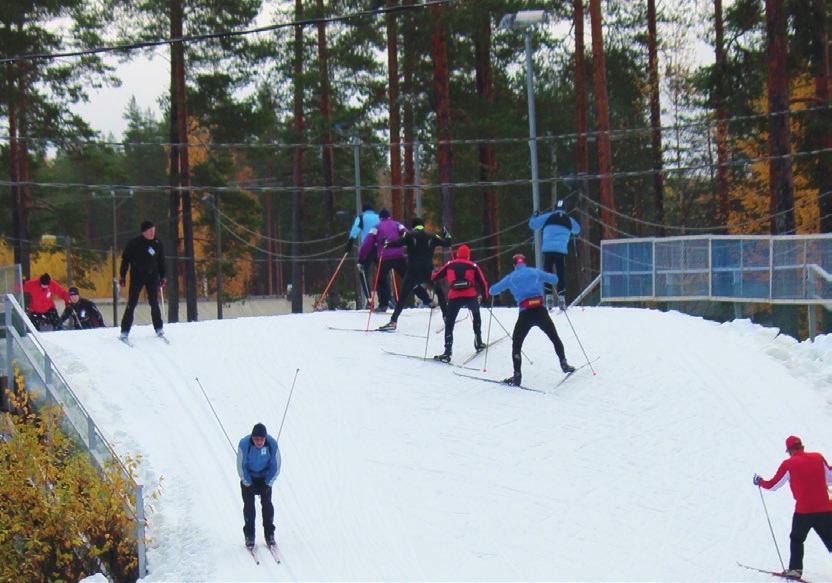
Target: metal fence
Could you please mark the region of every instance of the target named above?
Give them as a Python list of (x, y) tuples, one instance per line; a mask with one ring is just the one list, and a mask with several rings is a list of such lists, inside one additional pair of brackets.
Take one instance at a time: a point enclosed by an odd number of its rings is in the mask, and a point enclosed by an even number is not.
[(20, 264), (5, 266), (0, 266), (0, 295), (12, 294), (16, 297), (20, 305), (24, 305), (22, 270)]
[(25, 386), (35, 406), (58, 405), (63, 409), (62, 427), (77, 443), (89, 452), (91, 460), (101, 470), (114, 464), (121, 468), (134, 493), (134, 501), (125, 500), (128, 510), (136, 519), (135, 540), (139, 578), (146, 574), (145, 521), (142, 485), (135, 482), (80, 401), (74, 393), (69, 383), (54, 363), (41, 341), (38, 333), (28, 318), (16, 297), (10, 293), (3, 297), (5, 350), (0, 350), (0, 362), (11, 385), (16, 367), (25, 380)]
[(832, 234), (819, 235), (771, 236), (703, 236), (610, 240), (602, 242), (601, 285), (601, 300), (605, 302), (628, 301), (705, 300), (737, 302), (760, 302), (776, 304), (832, 304)]

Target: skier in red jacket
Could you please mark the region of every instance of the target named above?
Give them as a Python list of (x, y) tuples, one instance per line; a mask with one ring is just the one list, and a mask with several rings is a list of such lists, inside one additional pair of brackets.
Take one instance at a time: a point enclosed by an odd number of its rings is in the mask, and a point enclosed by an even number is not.
[(32, 322), (38, 330), (42, 330), (46, 324), (50, 324), (52, 330), (60, 327), (57, 309), (53, 299), (54, 294), (59, 296), (67, 306), (70, 302), (69, 295), (65, 289), (52, 279), (48, 273), (44, 273), (40, 278), (27, 280), (23, 285), (23, 292), (29, 294), (30, 298), (26, 311)]
[(458, 312), (463, 308), (467, 308), (472, 312), (475, 337), (475, 350), (480, 353), (486, 346), (481, 337), (481, 317), (479, 308), (478, 295), (482, 295), (484, 303), (488, 301), (489, 297), (488, 284), (479, 266), (470, 260), (470, 248), (463, 243), (457, 250), (457, 258), (450, 261), (432, 274), (431, 279), (434, 281), (443, 277), (447, 278), (449, 290), (447, 307), (445, 311), (445, 351), (441, 354), (434, 356), (434, 359), (444, 362), (450, 362), (452, 353), (454, 325)]
[(832, 470), (822, 454), (814, 452), (805, 452), (800, 437), (790, 436), (786, 439), (786, 450), (790, 457), (783, 461), (775, 474), (770, 480), (766, 480), (755, 474), (752, 483), (766, 489), (777, 489), (788, 481), (796, 502), (790, 537), (790, 554), (789, 569), (782, 575), (799, 579), (802, 575), (804, 548), (804, 543), (810, 530), (814, 528), (829, 551), (832, 552), (832, 502), (829, 498), (828, 484), (832, 483)]

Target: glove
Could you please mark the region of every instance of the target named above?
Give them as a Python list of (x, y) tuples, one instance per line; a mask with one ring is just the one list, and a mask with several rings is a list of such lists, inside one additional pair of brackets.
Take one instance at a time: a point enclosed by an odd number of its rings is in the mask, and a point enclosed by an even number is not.
[(252, 484), (243, 480), (241, 480), (241, 482), (244, 486), (248, 488), (251, 487)]
[(534, 217), (536, 217), (540, 215), (540, 210), (535, 210), (533, 214)]
[(451, 235), (447, 228), (443, 226), (442, 235), (443, 238), (446, 239), (450, 239), (451, 237)]
[(762, 480), (762, 478), (758, 475), (755, 473), (753, 477), (753, 483), (755, 486), (759, 486)]
[(126, 280), (122, 278), (123, 279), (119, 279), (118, 283), (120, 287), (125, 287), (126, 285)]
[(348, 240), (345, 246), (345, 253), (349, 253), (352, 251), (353, 245), (353, 239), (348, 239)]
[(166, 287), (167, 281), (167, 279), (166, 278), (162, 278), (160, 281), (160, 287), (162, 288)]
[(389, 245), (389, 241), (384, 241), (383, 245), (384, 246), (382, 247), (386, 249)]

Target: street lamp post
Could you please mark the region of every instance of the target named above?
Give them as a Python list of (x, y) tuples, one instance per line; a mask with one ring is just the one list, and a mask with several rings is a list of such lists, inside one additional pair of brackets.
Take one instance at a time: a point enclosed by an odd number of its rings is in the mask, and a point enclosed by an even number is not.
[[(532, 31), (534, 26), (548, 22), (548, 14), (543, 10), (526, 10), (504, 15), (500, 23), (500, 27), (507, 30), (520, 31), (524, 32), (527, 87), (527, 95), (529, 126), (529, 142), (531, 162), (532, 195), (533, 199), (533, 212), (540, 211), (540, 194), (537, 141), (535, 103), (534, 90)], [(539, 268), (543, 267), (541, 247), (541, 232), (538, 228), (534, 233), (535, 266)]]
[[(132, 189), (126, 193), (119, 194), (114, 190), (110, 190), (109, 195), (112, 206), (112, 277), (113, 311), (113, 326), (118, 326), (118, 308), (119, 286), (119, 279), (117, 273), (117, 238), (118, 234), (117, 219), (117, 208), (127, 199), (133, 196)], [(93, 198), (99, 198), (104, 199), (108, 195), (102, 195), (94, 191)], [(118, 198), (125, 199), (117, 203)]]

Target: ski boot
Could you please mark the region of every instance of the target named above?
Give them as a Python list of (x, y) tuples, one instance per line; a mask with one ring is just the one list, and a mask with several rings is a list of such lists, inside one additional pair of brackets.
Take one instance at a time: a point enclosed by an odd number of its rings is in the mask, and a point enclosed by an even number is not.
[(560, 364), (561, 370), (565, 373), (570, 373), (575, 372), (576, 368), (570, 365), (565, 358), (560, 360)]
[(450, 349), (446, 349), (442, 354), (434, 355), (433, 359), (445, 363), (450, 363), (452, 354)]
[(276, 543), (273, 533), (272, 535), (268, 535), (265, 540), (266, 544), (268, 547), (272, 547), (276, 545)]
[(160, 329), (155, 330), (156, 335), (161, 338), (164, 337), (164, 330), (160, 328)]
[(508, 385), (515, 386), (520, 386), (522, 381), (521, 373), (515, 372), (512, 376), (505, 379), (502, 382)]
[(486, 349), (486, 344), (482, 341), (481, 337), (478, 335), (475, 340), (475, 345), (474, 347), (476, 352), (478, 353)]
[(391, 320), (386, 324), (377, 328), (378, 331), (391, 332), (395, 331), (397, 328), (397, 322), (393, 320)]
[(250, 550), (254, 548), (255, 544), (255, 539), (252, 537), (245, 537), (245, 544), (246, 548)]
[(551, 310), (554, 306), (554, 302), (553, 295), (549, 293), (546, 293), (544, 297), (544, 304), (547, 310)]
[(565, 311), (566, 307), (565, 294), (558, 294), (558, 307), (559, 307), (561, 311)]

